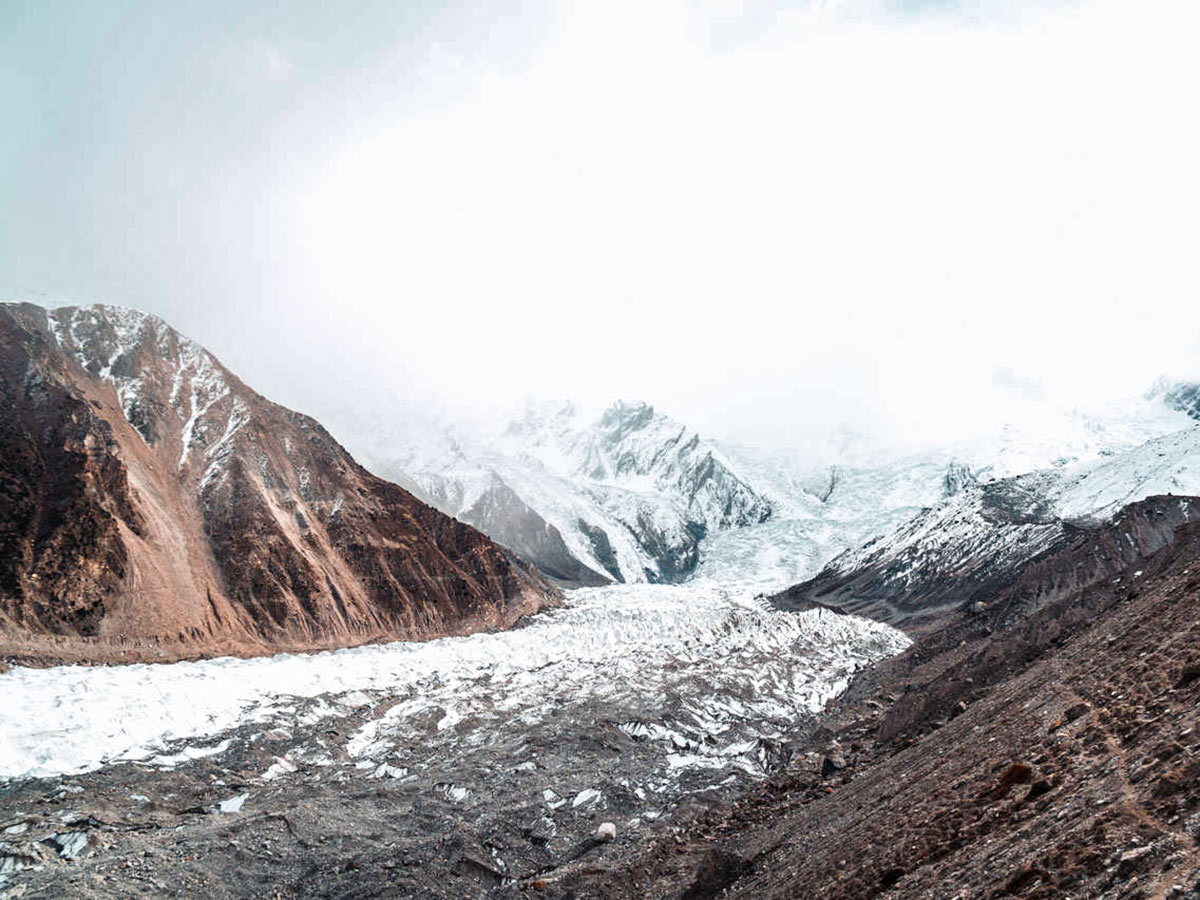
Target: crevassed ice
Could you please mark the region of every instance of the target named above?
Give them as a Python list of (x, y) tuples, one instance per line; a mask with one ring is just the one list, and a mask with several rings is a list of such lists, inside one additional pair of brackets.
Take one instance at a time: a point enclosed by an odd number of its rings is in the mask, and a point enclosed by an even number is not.
[(544, 613), (525, 629), (416, 643), (395, 643), (313, 654), (112, 667), (16, 668), (0, 677), (0, 779), (86, 772), (120, 759), (160, 760), (181, 741), (217, 746), (219, 736), (242, 723), (292, 722), (297, 698), (331, 697), (330, 711), (373, 702), (368, 692), (385, 692), (396, 703), (349, 739), (350, 754), (370, 758), (435, 710), (438, 730), (518, 727), (587, 702), (603, 702), (615, 711), (656, 709), (654, 699), (670, 695), (677, 707), (672, 721), (655, 724), (679, 748), (695, 749), (689, 729), (717, 735), (750, 718), (783, 723), (821, 709), (861, 665), (900, 651), (909, 643), (902, 633), (878, 623), (821, 612), (796, 615), (777, 612), (751, 595), (715, 585), (673, 586), (628, 585), (573, 591), (564, 607)]

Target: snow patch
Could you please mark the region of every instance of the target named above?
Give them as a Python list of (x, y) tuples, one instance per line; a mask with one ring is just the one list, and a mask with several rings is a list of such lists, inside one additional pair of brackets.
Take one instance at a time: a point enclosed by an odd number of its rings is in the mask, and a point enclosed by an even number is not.
[(240, 812), (245, 802), (249, 797), (250, 793), (244, 793), (222, 801), (217, 804), (217, 811), (224, 814), (231, 814)]

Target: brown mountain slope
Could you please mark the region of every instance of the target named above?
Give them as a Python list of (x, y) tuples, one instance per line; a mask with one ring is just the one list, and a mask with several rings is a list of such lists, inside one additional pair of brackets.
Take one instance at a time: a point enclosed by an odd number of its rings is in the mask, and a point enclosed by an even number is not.
[(432, 509), (403, 490), (364, 471), (316, 421), (267, 401), (245, 386), (212, 356), (153, 316), (111, 307), (45, 309), (27, 304), (0, 304), (0, 656), (37, 660), (121, 661), (336, 647), (384, 639), (415, 639), (506, 626), (557, 596), (540, 578), (479, 532)]
[(949, 611), (906, 652), (859, 677), (847, 694), (830, 708), (817, 732), (797, 737), (793, 766), (724, 808), (711, 809), (630, 857), (547, 876), (542, 896), (673, 898), (963, 898), (1200, 898), (1200, 523), (1187, 521), (1197, 499), (1158, 497), (1127, 507), (1110, 524), (1077, 534), (1069, 544), (1039, 558), (992, 595), (982, 612)]

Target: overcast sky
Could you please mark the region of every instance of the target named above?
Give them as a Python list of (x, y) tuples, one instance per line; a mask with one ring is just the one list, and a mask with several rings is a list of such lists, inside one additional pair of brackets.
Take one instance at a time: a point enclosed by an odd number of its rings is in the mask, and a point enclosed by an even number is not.
[(373, 394), (440, 395), (455, 408), (507, 403), (532, 395), (648, 399), (716, 436), (783, 444), (841, 423), (925, 436), (955, 436), (1042, 403), (1091, 404), (1143, 389), (1163, 371), (1192, 373), (1200, 356), (1200, 138), (1196, 110), (1200, 5), (1188, 0), (1022, 2), (657, 0), (551, 3), (53, 2), (0, 2), (0, 291), (12, 299), (121, 303), (155, 312), (209, 347), (256, 389), (318, 416), (338, 403), (376, 405)]

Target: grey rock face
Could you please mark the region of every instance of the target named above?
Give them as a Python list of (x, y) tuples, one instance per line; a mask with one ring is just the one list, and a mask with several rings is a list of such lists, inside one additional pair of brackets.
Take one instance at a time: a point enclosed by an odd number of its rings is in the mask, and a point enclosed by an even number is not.
[(560, 531), (530, 507), (506, 484), (497, 476), (493, 475), (493, 484), (460, 516), (464, 520), (535, 565), (546, 575), (564, 584), (575, 586), (598, 586), (609, 583), (609, 579), (589, 568), (574, 556), (564, 542)]

